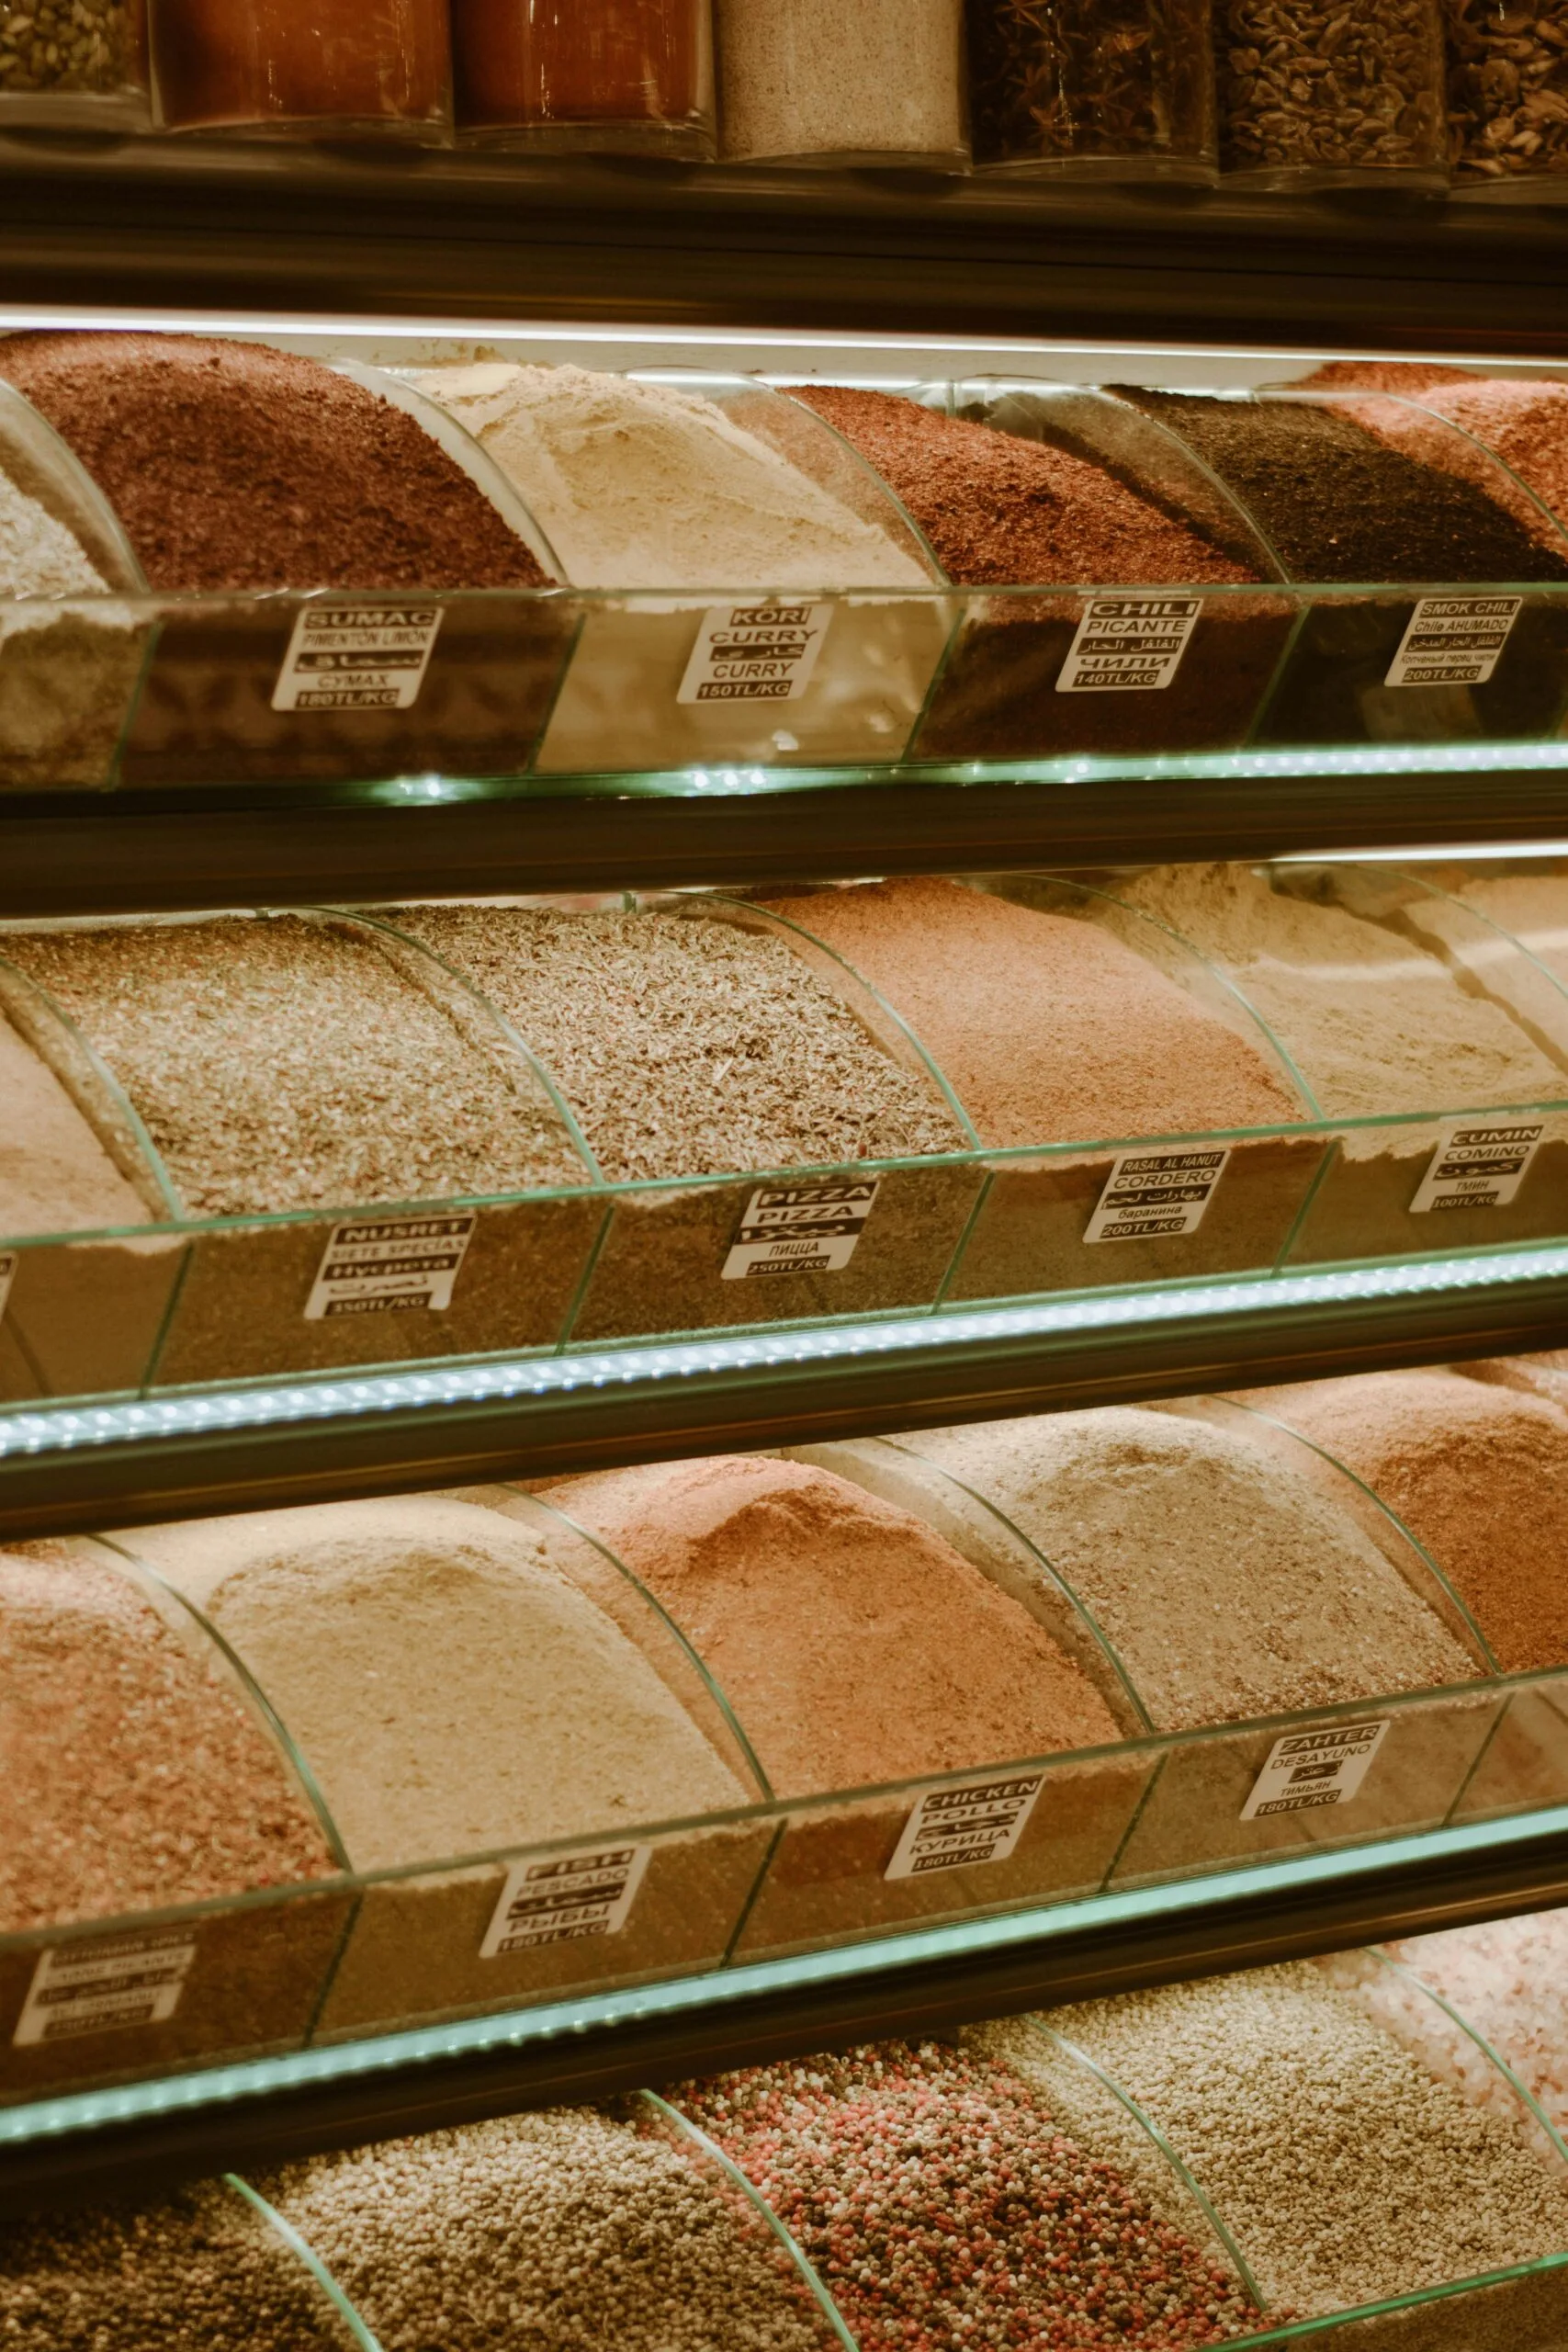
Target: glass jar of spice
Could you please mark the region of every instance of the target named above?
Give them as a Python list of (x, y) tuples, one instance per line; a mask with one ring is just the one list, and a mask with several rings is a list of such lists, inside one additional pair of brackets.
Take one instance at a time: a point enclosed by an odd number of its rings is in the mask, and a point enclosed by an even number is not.
[(458, 127), (474, 142), (558, 153), (608, 152), (711, 162), (716, 151), (711, 0), (451, 0)]
[(147, 127), (150, 113), (143, 0), (0, 0), (0, 128), (136, 130)]
[(976, 167), (1018, 174), (1106, 180), (1159, 180), (1211, 186), (1218, 175), (1210, 0), (966, 0), (974, 154)]
[(1442, 0), (1216, 0), (1222, 162), (1224, 171), (1256, 187), (1286, 191), (1397, 187), (1439, 194), (1447, 185)]
[(968, 169), (969, 155), (964, 92), (963, 0), (716, 0), (722, 151), (726, 160), (767, 160), (818, 166)]
[(161, 129), (292, 138), (383, 138), (426, 144), (447, 143), (451, 131), (451, 65), (446, 0), (149, 0), (156, 119)]
[(1568, 0), (1540, 0), (1538, 6), (1520, 6), (1520, 0), (1448, 0), (1450, 156), (1455, 194), (1495, 201), (1568, 202)]

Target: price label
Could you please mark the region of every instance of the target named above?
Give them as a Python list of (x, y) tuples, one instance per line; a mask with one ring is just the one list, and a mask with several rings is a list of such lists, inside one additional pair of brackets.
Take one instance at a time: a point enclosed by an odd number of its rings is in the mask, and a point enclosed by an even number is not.
[(167, 2022), (175, 2016), (197, 1948), (186, 1934), (174, 1931), (46, 1950), (40, 1954), (13, 2039), (15, 2046), (30, 2046)]
[(1013, 1853), (1037, 1801), (1044, 1775), (1035, 1773), (999, 1775), (971, 1784), (927, 1792), (910, 1813), (884, 1877), (888, 1882), (1005, 1860)]
[(1384, 683), (1391, 687), (1438, 684), (1481, 684), (1491, 680), (1524, 601), (1518, 597), (1428, 597), (1418, 600)]
[(629, 1845), (516, 1863), (510, 1870), (479, 1952), (484, 1960), (554, 1943), (615, 1935), (625, 1928), (652, 1855), (651, 1845)]
[(721, 1275), (727, 1281), (795, 1273), (840, 1272), (850, 1263), (877, 1197), (880, 1180), (848, 1180), (818, 1184), (764, 1186), (753, 1191), (732, 1241)]
[(1118, 1157), (1086, 1231), (1085, 1243), (1094, 1244), (1127, 1238), (1174, 1238), (1193, 1233), (1201, 1223), (1230, 1157), (1229, 1147), (1204, 1150), (1130, 1153)]
[(425, 1309), (440, 1312), (450, 1308), (455, 1283), (477, 1222), (476, 1212), (440, 1216), (345, 1223), (333, 1227), (304, 1311), (305, 1319), (329, 1319), (340, 1317)]
[(1057, 693), (1153, 691), (1168, 688), (1175, 677), (1201, 615), (1201, 599), (1175, 597), (1109, 597), (1091, 600), (1080, 622), (1056, 684)]
[(777, 603), (718, 607), (705, 613), (677, 696), (681, 705), (730, 702), (785, 702), (802, 698), (810, 684), (833, 612), (831, 604)]
[(1359, 1792), (1390, 1725), (1385, 1720), (1285, 1736), (1274, 1743), (1239, 1818), (1245, 1821), (1336, 1806), (1350, 1801)]
[(343, 711), (410, 708), (418, 699), (444, 615), (439, 605), (412, 605), (401, 607), (311, 604), (300, 609), (271, 699), (274, 711)]
[(1516, 1198), (1544, 1136), (1544, 1121), (1455, 1124), (1446, 1128), (1410, 1206), (1412, 1214), (1508, 1205)]

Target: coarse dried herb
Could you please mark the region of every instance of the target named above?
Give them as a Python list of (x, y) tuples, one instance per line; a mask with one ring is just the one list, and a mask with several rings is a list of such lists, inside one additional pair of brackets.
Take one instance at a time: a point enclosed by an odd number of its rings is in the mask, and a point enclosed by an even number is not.
[(139, 79), (139, 42), (134, 39), (128, 0), (0, 0), (0, 98), (52, 92), (116, 93)]
[(1449, 120), (1450, 164), (1461, 181), (1495, 181), (1568, 172), (1568, 0), (1543, 0), (1540, 7), (1517, 5), (1517, 0), (1449, 0)]
[(1214, 129), (1210, 0), (966, 0), (976, 162), (997, 164), (1139, 157), (1204, 164), (1214, 160)]
[(1315, 171), (1335, 175), (1404, 170), (1438, 173), (1443, 169), (1443, 55), (1439, 0), (1221, 0), (1217, 34), (1222, 161), (1229, 171)]

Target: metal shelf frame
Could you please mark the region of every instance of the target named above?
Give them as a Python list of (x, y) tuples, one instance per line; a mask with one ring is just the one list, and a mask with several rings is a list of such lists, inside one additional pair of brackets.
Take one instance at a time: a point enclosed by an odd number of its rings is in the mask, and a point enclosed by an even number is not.
[(648, 323), (1003, 336), (1058, 336), (1290, 348), (1367, 348), (1568, 357), (1568, 216), (1562, 211), (1376, 196), (1303, 202), (1217, 192), (1118, 190), (900, 173), (821, 173), (426, 152), (14, 134), (0, 141), (0, 304), (332, 316), (603, 322), (625, 318), (629, 289)]

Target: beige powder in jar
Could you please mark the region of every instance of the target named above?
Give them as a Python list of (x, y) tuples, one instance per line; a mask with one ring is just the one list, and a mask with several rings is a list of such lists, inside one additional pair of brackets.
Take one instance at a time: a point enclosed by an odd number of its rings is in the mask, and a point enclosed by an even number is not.
[(962, 101), (963, 0), (717, 0), (716, 26), (721, 102), (722, 152), (727, 159), (786, 159), (852, 164), (857, 162), (964, 164), (968, 154)]
[(426, 1497), (318, 1506), (132, 1531), (123, 1538), (207, 1612), (254, 1674), (310, 1765), (354, 1865), (366, 1871), (438, 1860), (726, 1809), (748, 1802), (745, 1792), (641, 1652), (552, 1562), (547, 1545), (513, 1520), (478, 1506)]
[(953, 1474), (1010, 1518), (1079, 1596), (1120, 1655), (1156, 1726), (1172, 1732), (1474, 1679), (1477, 1669), (1465, 1650), (1355, 1521), (1325, 1498), (1307, 1476), (1237, 1430), (1140, 1408), (1115, 1408), (910, 1433), (898, 1442)]

